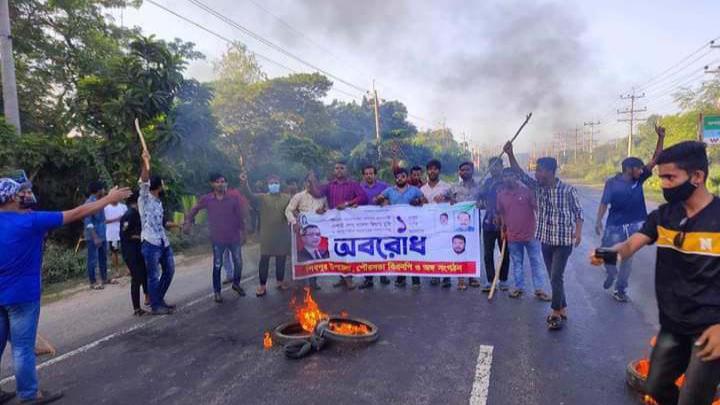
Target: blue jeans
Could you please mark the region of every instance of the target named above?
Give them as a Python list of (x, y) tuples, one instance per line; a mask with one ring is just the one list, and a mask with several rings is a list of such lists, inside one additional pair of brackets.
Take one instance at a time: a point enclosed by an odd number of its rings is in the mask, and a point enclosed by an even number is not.
[(8, 340), (11, 342), (17, 389), (17, 394), (21, 400), (30, 400), (35, 398), (38, 390), (38, 382), (36, 368), (35, 344), (40, 310), (40, 301), (32, 301), (27, 303), (4, 305), (0, 306), (0, 357), (1, 357)]
[(213, 271), (212, 275), (213, 287), (214, 292), (219, 293), (221, 290), (221, 270), (222, 270), (225, 253), (229, 253), (232, 258), (233, 273), (232, 277), (233, 285), (239, 285), (241, 279), (242, 265), (242, 260), (240, 246), (238, 243), (232, 244), (221, 244), (213, 243)]
[(530, 241), (525, 241), (509, 242), (508, 246), (513, 276), (516, 289), (524, 290), (524, 253), (526, 250), (530, 264), (532, 279), (535, 291), (543, 290), (545, 286), (545, 278), (543, 270), (541, 246), (539, 241), (535, 239)]
[(567, 263), (573, 248), (572, 245), (564, 246), (559, 246), (542, 244), (542, 252), (544, 260), (550, 279), (552, 291), (552, 297), (551, 308), (554, 310), (560, 310), (567, 307), (564, 286), (564, 274)]
[(96, 280), (95, 269), (99, 266), (101, 281), (106, 283), (107, 279), (107, 262), (108, 246), (106, 241), (103, 241), (99, 247), (97, 247), (91, 238), (87, 242), (87, 275), (91, 284), (95, 284)]
[[(633, 234), (639, 231), (643, 225), (643, 221), (634, 223), (616, 226), (610, 225), (606, 227), (602, 241), (602, 247), (611, 247), (616, 244), (625, 241)], [(628, 281), (632, 268), (632, 257), (622, 260), (620, 266), (619, 273), (616, 265), (604, 264), (609, 277), (616, 278), (615, 288), (621, 293), (625, 293), (628, 285)]]
[[(142, 252), (146, 266), (150, 299), (152, 309), (157, 310), (165, 305), (164, 297), (168, 290), (174, 274), (174, 257), (173, 252), (170, 246), (156, 246), (143, 240), (142, 245)], [(160, 275), (160, 269), (162, 269), (162, 275)]]

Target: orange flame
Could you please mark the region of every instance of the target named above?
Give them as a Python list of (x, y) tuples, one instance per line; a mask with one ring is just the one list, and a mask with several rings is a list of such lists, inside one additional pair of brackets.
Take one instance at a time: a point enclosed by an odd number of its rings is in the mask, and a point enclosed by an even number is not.
[(272, 338), (270, 332), (266, 332), (264, 333), (263, 346), (265, 350), (267, 350), (271, 348), (272, 348), (273, 344)]
[(370, 331), (368, 327), (364, 324), (358, 324), (350, 322), (334, 321), (330, 323), (330, 330), (337, 333), (348, 335), (361, 335), (368, 334)]
[(320, 310), (319, 307), (312, 297), (309, 288), (305, 287), (305, 292), (304, 301), (302, 306), (297, 305), (294, 296), (291, 302), (291, 307), (294, 307), (295, 317), (299, 324), (301, 325), (302, 329), (308, 332), (313, 332), (318, 322), (328, 319), (328, 315)]

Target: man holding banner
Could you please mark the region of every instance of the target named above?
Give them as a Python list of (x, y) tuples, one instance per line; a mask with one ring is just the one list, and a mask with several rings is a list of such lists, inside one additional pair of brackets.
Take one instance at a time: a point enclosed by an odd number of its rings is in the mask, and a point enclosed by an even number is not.
[[(334, 168), (334, 179), (327, 184), (323, 185), (318, 185), (315, 175), (311, 172), (309, 178), (310, 187), (309, 191), (316, 198), (327, 197), (328, 207), (332, 209), (342, 210), (346, 208), (364, 205), (368, 202), (366, 194), (358, 183), (347, 178), (347, 164), (343, 161), (336, 161)], [(339, 281), (332, 286), (337, 287), (345, 287), (349, 290), (355, 288), (351, 277), (342, 277)]]
[[(440, 178), (440, 174), (442, 169), (442, 165), (440, 161), (432, 158), (426, 165), (426, 171), (428, 179), (428, 182), (422, 186), (420, 190), (422, 191), (426, 201), (431, 204), (442, 203), (447, 201), (447, 197), (450, 191), (451, 186)], [(442, 288), (451, 288), (451, 282), (449, 277), (442, 278)], [(441, 225), (446, 224), (449, 220), (448, 215), (445, 213), (441, 215)], [(441, 279), (439, 278), (433, 278), (430, 283), (431, 285), (436, 286), (438, 285)]]
[[(405, 204), (419, 206), (425, 202), (424, 196), (420, 189), (414, 186), (408, 185), (408, 173), (406, 169), (398, 167), (395, 171), (396, 186), (388, 188), (375, 198), (375, 202), (380, 205), (392, 205)], [(405, 287), (406, 283), (406, 276), (397, 276), (395, 284), (398, 287)], [(419, 277), (412, 277), (412, 281), (413, 289), (419, 289), (421, 285)]]
[[(452, 203), (465, 202), (471, 201), (477, 203), (481, 196), (481, 185), (474, 180), (474, 163), (467, 161), (460, 164), (458, 172), (460, 179), (457, 183), (452, 186), (449, 193), (449, 198)], [(458, 290), (466, 290), (467, 286), (465, 279), (461, 278), (458, 282)], [(476, 278), (469, 278), (469, 285), (476, 288), (481, 286)]]

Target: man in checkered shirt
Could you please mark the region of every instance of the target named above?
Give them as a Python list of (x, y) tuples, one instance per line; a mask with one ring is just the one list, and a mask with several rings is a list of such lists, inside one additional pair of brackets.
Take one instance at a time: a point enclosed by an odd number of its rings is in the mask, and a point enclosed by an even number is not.
[(544, 157), (537, 160), (534, 180), (522, 170), (514, 155), (512, 145), (509, 141), (504, 148), (509, 158), (511, 165), (521, 176), (521, 181), (531, 188), (535, 190), (538, 201), (538, 223), (536, 237), (541, 242), (543, 257), (550, 276), (552, 291), (551, 313), (547, 318), (548, 328), (554, 330), (562, 328), (563, 322), (567, 320), (567, 306), (564, 288), (564, 271), (573, 248), (579, 246), (582, 237), (583, 211), (575, 188), (562, 182), (556, 177), (557, 161), (551, 157)]

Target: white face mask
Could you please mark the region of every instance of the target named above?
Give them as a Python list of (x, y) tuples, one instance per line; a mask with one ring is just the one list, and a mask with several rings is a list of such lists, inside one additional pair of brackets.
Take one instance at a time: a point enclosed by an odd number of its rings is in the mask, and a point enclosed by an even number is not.
[(273, 194), (281, 192), (280, 191), (280, 184), (274, 183), (272, 183), (268, 185), (268, 189), (269, 193)]

